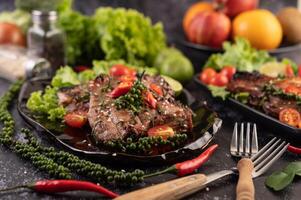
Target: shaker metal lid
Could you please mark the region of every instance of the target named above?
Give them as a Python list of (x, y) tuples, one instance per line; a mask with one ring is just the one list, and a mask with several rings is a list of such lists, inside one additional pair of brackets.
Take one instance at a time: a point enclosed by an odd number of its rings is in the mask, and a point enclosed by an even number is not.
[(32, 17), (33, 21), (55, 21), (57, 18), (57, 12), (55, 11), (47, 11), (33, 10), (32, 13)]

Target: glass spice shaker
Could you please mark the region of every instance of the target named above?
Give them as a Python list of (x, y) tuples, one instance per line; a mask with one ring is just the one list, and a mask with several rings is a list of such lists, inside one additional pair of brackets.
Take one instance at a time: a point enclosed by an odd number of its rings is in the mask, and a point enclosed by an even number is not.
[(65, 46), (65, 35), (63, 31), (58, 28), (56, 24), (57, 20), (57, 12), (53, 11), (46, 12), (34, 10), (32, 13), (32, 25), (29, 30), (27, 34), (27, 42), (28, 46), (29, 54), (47, 59), (50, 63), (52, 68), (53, 75), (57, 69), (62, 66), (66, 65)]

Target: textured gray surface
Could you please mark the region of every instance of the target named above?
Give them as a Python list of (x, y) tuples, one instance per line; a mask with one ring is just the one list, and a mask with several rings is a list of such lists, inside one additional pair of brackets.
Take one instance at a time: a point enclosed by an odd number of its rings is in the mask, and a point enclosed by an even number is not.
[[(121, 6), (135, 8), (143, 12), (155, 21), (163, 21), (166, 30), (171, 41), (181, 30), (181, 20), (184, 10), (194, 1), (190, 0), (108, 0), (76, 0), (76, 8), (81, 11), (88, 14), (93, 13), (94, 8), (103, 5)], [(202, 168), (200, 172), (208, 173), (234, 166), (237, 162), (230, 157), (228, 148), (230, 141), (233, 122), (237, 120), (247, 121), (251, 121), (255, 120), (243, 116), (243, 114), (231, 110), (230, 106), (210, 101), (216, 106), (214, 106), (224, 118), (231, 117), (232, 121), (224, 121), (224, 126), (213, 142), (219, 144), (220, 146), (216, 153)], [(0, 146), (0, 188), (4, 187), (33, 182), (35, 180), (45, 179), (49, 178), (46, 173), (40, 172), (25, 160), (21, 159), (13, 153)], [(273, 192), (265, 187), (264, 183), (266, 176), (270, 174), (274, 171), (280, 169), (292, 161), (300, 160), (300, 157), (287, 152), (264, 176), (255, 179), (256, 199), (280, 199), (300, 199), (301, 191), (301, 183), (300, 179), (296, 179), (293, 184), (281, 192)], [(215, 200), (228, 199), (235, 199), (235, 191), (236, 177), (228, 177), (208, 187), (208, 189), (201, 191), (187, 199), (195, 200), (198, 199), (211, 199)], [(5, 193), (0, 194), (0, 199), (11, 199), (15, 200), (22, 199), (28, 200), (43, 199), (102, 199), (98, 195), (81, 192), (70, 193), (62, 195), (47, 195), (24, 191), (19, 192)], [(165, 175), (146, 180), (144, 184), (139, 185), (135, 187), (117, 188), (110, 186), (110, 188), (119, 193), (124, 193), (139, 187), (143, 187), (170, 179), (175, 177), (172, 175)], [(284, 5), (294, 5), (296, 1), (294, 0), (281, 1), (273, 0), (260, 1), (264, 6), (273, 10), (277, 10)], [(260, 145), (263, 145), (271, 136), (270, 131), (274, 131), (272, 127), (258, 127), (259, 133)], [(205, 94), (195, 83), (190, 83), (188, 87), (197, 98), (205, 100), (211, 99), (206, 92)], [(13, 9), (13, 0), (0, 0), (0, 10)], [(17, 122), (17, 129), (25, 125), (16, 110), (15, 105), (12, 109)], [(8, 88), (8, 83), (4, 80), (0, 79), (0, 95)], [(44, 133), (37, 133), (37, 136), (47, 145), (53, 145), (46, 137), (41, 137)], [(54, 145), (57, 148), (61, 147)]]

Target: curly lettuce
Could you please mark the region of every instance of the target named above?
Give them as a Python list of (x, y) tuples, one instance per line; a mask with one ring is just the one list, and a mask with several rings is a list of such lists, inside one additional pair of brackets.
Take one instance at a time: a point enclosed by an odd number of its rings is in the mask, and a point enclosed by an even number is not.
[(33, 92), (28, 100), (26, 105), (29, 110), (37, 117), (41, 117), (46, 118), (51, 121), (53, 122), (57, 121), (62, 120), (66, 112), (64, 108), (58, 104), (57, 89), (58, 88), (47, 86), (43, 94), (42, 91), (39, 91)]
[(164, 34), (161, 22), (154, 25), (152, 25), (151, 19), (136, 11), (131, 9), (117, 8), (117, 9), (106, 7), (108, 8), (101, 8), (97, 9), (93, 17), (95, 21), (95, 27), (97, 28), (97, 32), (100, 38), (100, 44), (101, 48), (105, 54), (105, 60), (111, 60), (122, 59), (131, 64), (143, 66), (152, 66), (155, 58), (159, 51), (166, 46), (165, 34)]
[(270, 56), (267, 51), (262, 50), (258, 50), (252, 47), (248, 40), (238, 37), (235, 39), (235, 43), (228, 42), (224, 42), (223, 45), (224, 53), (212, 54), (209, 58), (205, 64), (206, 67), (211, 67), (217, 70), (221, 70), (225, 66), (235, 66), (238, 71), (249, 71), (249, 72), (253, 71), (258, 70), (261, 65), (268, 62), (276, 61), (276, 58)]

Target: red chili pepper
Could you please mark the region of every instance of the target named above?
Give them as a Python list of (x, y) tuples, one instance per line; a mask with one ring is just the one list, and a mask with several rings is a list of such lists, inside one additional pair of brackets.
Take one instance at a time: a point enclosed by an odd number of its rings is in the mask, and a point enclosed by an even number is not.
[(153, 83), (151, 83), (150, 86), (151, 89), (158, 94), (158, 95), (163, 96), (163, 92), (161, 88), (157, 85)]
[(301, 148), (296, 147), (291, 145), (289, 145), (287, 149), (289, 151), (293, 153), (300, 154), (301, 154)]
[(175, 173), (179, 176), (182, 176), (193, 173), (196, 170), (206, 162), (215, 151), (218, 147), (218, 146), (216, 143), (208, 148), (201, 154), (197, 157), (193, 159), (182, 162), (171, 166), (164, 170), (150, 174), (145, 175), (144, 178), (150, 177), (166, 173), (170, 173), (171, 172)]
[(108, 197), (113, 198), (117, 197), (119, 195), (99, 185), (97, 185), (93, 183), (85, 181), (71, 180), (41, 180), (43, 181), (38, 181), (33, 184), (28, 185), (24, 185), (0, 190), (0, 192), (14, 190), (14, 189), (27, 188), (33, 190), (37, 192), (50, 193), (58, 193), (72, 191), (79, 190), (86, 191), (90, 191), (102, 194)]
[(115, 88), (113, 90), (109, 95), (113, 98), (116, 98), (125, 94), (132, 88), (133, 84), (133, 82), (127, 81), (128, 82), (123, 82), (119, 83), (119, 85)]

